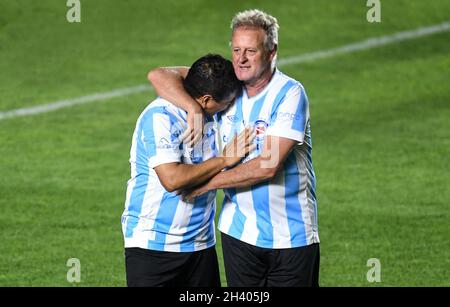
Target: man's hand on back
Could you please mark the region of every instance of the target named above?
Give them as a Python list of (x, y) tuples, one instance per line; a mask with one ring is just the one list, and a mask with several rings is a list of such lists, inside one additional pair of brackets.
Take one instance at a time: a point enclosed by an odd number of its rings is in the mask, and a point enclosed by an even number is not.
[(199, 105), (195, 106), (193, 105), (188, 112), (187, 117), (187, 122), (188, 126), (185, 132), (181, 136), (181, 141), (187, 144), (188, 147), (192, 147), (196, 144), (202, 139), (203, 135), (203, 130), (205, 118), (205, 115), (202, 109)]

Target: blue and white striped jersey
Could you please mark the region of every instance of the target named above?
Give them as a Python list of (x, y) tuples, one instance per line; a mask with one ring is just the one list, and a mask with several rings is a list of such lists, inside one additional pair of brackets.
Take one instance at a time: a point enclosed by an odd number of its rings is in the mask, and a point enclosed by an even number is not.
[(312, 149), (310, 123), (308, 100), (303, 86), (297, 81), (276, 70), (270, 82), (262, 92), (251, 98), (247, 97), (245, 90), (233, 106), (220, 116), (220, 147), (222, 147), (231, 139), (235, 132), (239, 133), (245, 126), (254, 125), (256, 130), (256, 135), (257, 150), (250, 155), (246, 160), (252, 159), (261, 153), (263, 143), (266, 136), (277, 136), (299, 141), (285, 161), (283, 166), (272, 180), (246, 188), (238, 188), (226, 189), (223, 206), (219, 222), (219, 230), (244, 242), (263, 248), (287, 248), (304, 246), (319, 242), (317, 217), (316, 182), (312, 162)]
[[(184, 202), (174, 193), (170, 193), (165, 190), (153, 168), (162, 164), (174, 162), (189, 164), (197, 164), (216, 156), (214, 131), (212, 125), (207, 125), (211, 129), (206, 132), (202, 141), (198, 146), (203, 146), (194, 155), (193, 151), (179, 141), (179, 137), (185, 130), (187, 126), (186, 117), (187, 113), (165, 100), (158, 98), (143, 111), (138, 120), (134, 131), (130, 153), (131, 177), (127, 184), (127, 189), (125, 207), (122, 217), (122, 228), (126, 247), (136, 247), (153, 250), (177, 252), (190, 252), (209, 248), (215, 244), (214, 222), (215, 208), (215, 190), (196, 198), (193, 204)], [(213, 121), (209, 117), (208, 122)]]

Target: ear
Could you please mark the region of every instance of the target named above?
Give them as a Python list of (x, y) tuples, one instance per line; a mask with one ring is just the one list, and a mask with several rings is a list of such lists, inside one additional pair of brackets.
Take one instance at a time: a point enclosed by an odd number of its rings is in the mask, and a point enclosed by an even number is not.
[(212, 98), (212, 96), (208, 94), (206, 95), (204, 95), (199, 98), (199, 102), (203, 109), (206, 109), (208, 103)]
[(277, 52), (278, 45), (276, 44), (275, 44), (273, 49), (270, 53), (269, 60), (272, 61), (273, 61), (274, 58)]

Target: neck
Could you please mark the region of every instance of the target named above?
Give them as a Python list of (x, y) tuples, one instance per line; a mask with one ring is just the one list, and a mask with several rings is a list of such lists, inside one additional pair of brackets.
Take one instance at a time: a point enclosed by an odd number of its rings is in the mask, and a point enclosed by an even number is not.
[(247, 96), (250, 97), (256, 96), (258, 94), (265, 88), (270, 81), (275, 71), (275, 69), (268, 69), (257, 79), (244, 84), (247, 92)]

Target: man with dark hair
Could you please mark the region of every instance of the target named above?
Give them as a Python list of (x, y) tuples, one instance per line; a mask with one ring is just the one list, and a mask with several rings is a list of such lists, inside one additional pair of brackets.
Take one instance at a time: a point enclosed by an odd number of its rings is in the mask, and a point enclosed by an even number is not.
[[(243, 156), (253, 149), (252, 142), (253, 138), (248, 129), (244, 131), (231, 142), (220, 156), (216, 153), (215, 134), (212, 126), (205, 134), (197, 151), (193, 150), (189, 144), (183, 143), (183, 133), (187, 128), (186, 112), (161, 98), (157, 98), (140, 115), (134, 132), (130, 154), (131, 178), (128, 182), (125, 207), (122, 217), (122, 225), (125, 243), (126, 273), (128, 286), (220, 286), (220, 278), (215, 247), (214, 219), (215, 213), (215, 190), (198, 198), (192, 203), (185, 202), (174, 192), (204, 183), (225, 168), (231, 168), (241, 160)], [(232, 63), (217, 55), (207, 55), (194, 63), (183, 83), (185, 89), (206, 113), (206, 122), (212, 122), (214, 114), (227, 108), (239, 93), (241, 85), (234, 73)]]
[(235, 76), (234, 71), (230, 67), (231, 62), (222, 60), (224, 59), (219, 56), (215, 55), (207, 55), (197, 60), (195, 63), (197, 69), (189, 71), (187, 76), (183, 81), (183, 85), (190, 96), (198, 98), (205, 93), (209, 93), (216, 102), (232, 102), (233, 98), (234, 97), (239, 95), (242, 89), (242, 84)]

